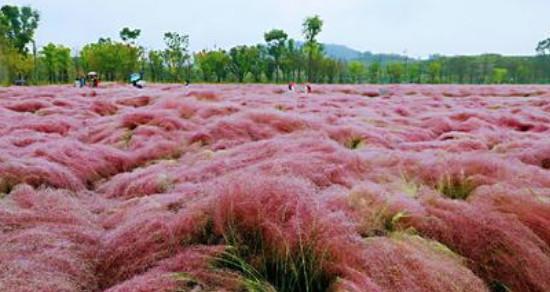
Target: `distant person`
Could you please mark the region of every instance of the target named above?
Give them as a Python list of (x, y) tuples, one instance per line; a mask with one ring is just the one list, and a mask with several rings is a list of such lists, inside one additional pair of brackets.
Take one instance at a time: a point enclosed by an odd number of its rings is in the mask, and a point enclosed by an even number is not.
[(74, 86), (75, 87), (81, 88), (82, 87), (81, 85), (81, 81), (79, 77), (77, 77), (76, 79), (75, 77)]
[(190, 86), (190, 80), (186, 79), (184, 85), (186, 87)]
[(294, 91), (296, 86), (296, 83), (292, 82), (291, 81), (288, 85), (288, 90), (290, 91)]
[(80, 88), (81, 88), (85, 87), (86, 83), (86, 79), (85, 77), (81, 75), (79, 79), (80, 84)]
[(142, 74), (140, 73), (132, 73), (129, 78), (130, 83), (135, 87), (140, 89), (144, 87), (142, 85), (140, 82), (142, 79)]
[(99, 80), (98, 76), (96, 72), (89, 72), (88, 74), (88, 78), (90, 87), (98, 87), (99, 85)]

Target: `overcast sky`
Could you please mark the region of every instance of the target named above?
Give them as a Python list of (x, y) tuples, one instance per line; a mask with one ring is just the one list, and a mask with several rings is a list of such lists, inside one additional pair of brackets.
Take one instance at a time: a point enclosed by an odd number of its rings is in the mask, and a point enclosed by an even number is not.
[(162, 34), (170, 30), (190, 34), (192, 50), (219, 47), (225, 48), (239, 44), (253, 44), (263, 41), (263, 32), (273, 28), (282, 28), (292, 37), (299, 40), (303, 21), (306, 16), (317, 14), (326, 22), (323, 31), (319, 36), (321, 42), (343, 44), (362, 51), (393, 53), (407, 53), (412, 56), (427, 56), (434, 53), (447, 54), (476, 54), (490, 52), (512, 55), (534, 54), (537, 42), (550, 36), (550, 0), (192, 0), (95, 0), (91, 1), (73, 0), (5, 0), (1, 3), (32, 6), (40, 11), (42, 17), (36, 37), (39, 46), (50, 42), (65, 44), (72, 48), (77, 48), (88, 42), (95, 42), (100, 37), (117, 38), (121, 27), (128, 26), (142, 29), (141, 44), (149, 48), (163, 48)]

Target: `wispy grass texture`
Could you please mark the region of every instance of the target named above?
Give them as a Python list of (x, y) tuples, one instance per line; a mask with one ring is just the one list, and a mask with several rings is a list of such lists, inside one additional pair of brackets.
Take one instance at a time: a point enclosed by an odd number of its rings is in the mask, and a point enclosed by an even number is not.
[(520, 86), (314, 85), (314, 91), (305, 97), (275, 85), (202, 85), (152, 84), (141, 90), (126, 85), (104, 84), (99, 89), (81, 89), (64, 86), (0, 88), (0, 291), (471, 291), (550, 291), (550, 146), (550, 88), (546, 86)]

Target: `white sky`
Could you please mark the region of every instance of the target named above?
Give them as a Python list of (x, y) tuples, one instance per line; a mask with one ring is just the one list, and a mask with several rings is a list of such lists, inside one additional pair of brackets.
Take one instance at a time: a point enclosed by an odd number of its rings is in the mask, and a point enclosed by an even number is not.
[(299, 40), (303, 19), (307, 16), (319, 14), (326, 24), (318, 39), (323, 42), (342, 44), (363, 51), (391, 53), (402, 53), (406, 50), (408, 55), (425, 57), (433, 53), (448, 54), (476, 54), (490, 52), (512, 55), (532, 55), (538, 41), (550, 36), (550, 0), (192, 0), (92, 0), (3, 0), (1, 4), (30, 5), (39, 10), (42, 17), (36, 37), (40, 46), (49, 42), (62, 43), (72, 48), (78, 48), (89, 42), (95, 42), (100, 36), (118, 38), (118, 33), (122, 27), (127, 26), (143, 29), (139, 43), (149, 48), (163, 48), (162, 35), (168, 31), (176, 31), (190, 34), (191, 49), (198, 50), (203, 48), (228, 47), (239, 44), (253, 44), (263, 41), (263, 32), (273, 28), (282, 28), (292, 37)]

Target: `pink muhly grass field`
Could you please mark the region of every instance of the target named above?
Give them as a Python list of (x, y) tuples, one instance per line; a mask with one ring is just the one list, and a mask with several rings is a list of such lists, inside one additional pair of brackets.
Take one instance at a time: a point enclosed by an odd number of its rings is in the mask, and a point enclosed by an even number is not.
[(311, 94), (287, 92), (284, 85), (154, 85), (141, 90), (120, 84), (91, 90), (64, 86), (0, 88), (0, 291), (495, 291), (550, 291), (550, 86), (353, 86), (317, 85)]

